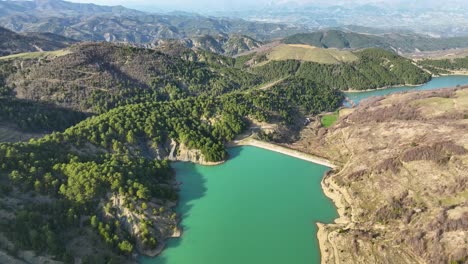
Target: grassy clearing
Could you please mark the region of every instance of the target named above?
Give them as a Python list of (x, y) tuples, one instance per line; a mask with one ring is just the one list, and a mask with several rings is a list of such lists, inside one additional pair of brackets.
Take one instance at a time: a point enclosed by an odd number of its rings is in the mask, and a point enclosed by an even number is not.
[(358, 57), (349, 51), (343, 51), (336, 49), (326, 49), (305, 45), (281, 45), (272, 49), (272, 50), (267, 56), (269, 60), (287, 60), (291, 59), (295, 60), (308, 61), (327, 64), (333, 64), (347, 62), (352, 62), (358, 60)]
[(464, 192), (459, 193), (456, 195), (451, 197), (447, 197), (447, 198), (441, 200), (441, 202), (443, 206), (451, 206), (456, 205), (462, 203), (468, 199), (468, 191), (464, 191)]
[(411, 103), (411, 105), (417, 107), (421, 110), (423, 114), (433, 116), (442, 114), (452, 110), (454, 110), (454, 100), (450, 98), (433, 97), (431, 98), (420, 99)]
[(41, 52), (30, 52), (17, 54), (0, 57), (0, 60), (5, 60), (21, 58), (24, 59), (33, 59), (51, 57), (59, 57), (64, 56), (71, 53), (72, 52), (66, 49), (62, 49), (62, 50), (53, 51)]
[(468, 89), (463, 89), (465, 90), (461, 90), (457, 91), (457, 97), (455, 100), (456, 106), (461, 109), (467, 109), (468, 107)]
[(339, 112), (337, 111), (332, 114), (329, 114), (322, 117), (321, 122), (322, 126), (326, 128), (328, 128), (335, 124), (339, 117)]
[(454, 98), (450, 98), (434, 97), (416, 100), (410, 105), (417, 107), (425, 117), (432, 117), (439, 116), (445, 114), (449, 112), (458, 111), (463, 111), (468, 108), (468, 90), (463, 90), (457, 91), (457, 96)]

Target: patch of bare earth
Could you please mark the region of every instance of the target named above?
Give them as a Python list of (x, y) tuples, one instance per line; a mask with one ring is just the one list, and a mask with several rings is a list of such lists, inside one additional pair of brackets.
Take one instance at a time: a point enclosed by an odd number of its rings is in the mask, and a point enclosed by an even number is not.
[(333, 127), (326, 129), (311, 126), (303, 131), (300, 140), (288, 147), (335, 161), (341, 167), (325, 177), (323, 184), (325, 192), (339, 206), (340, 217), (334, 224), (322, 225), (319, 239), (321, 243), (322, 263), (466, 263), (468, 252), (468, 88), (398, 94), (366, 101), (353, 111), (347, 111)]

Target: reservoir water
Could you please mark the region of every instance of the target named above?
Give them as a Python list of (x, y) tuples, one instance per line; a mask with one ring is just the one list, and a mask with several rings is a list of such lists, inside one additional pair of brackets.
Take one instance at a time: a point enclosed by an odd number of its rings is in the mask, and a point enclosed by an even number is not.
[(222, 165), (211, 167), (195, 165), (190, 163), (174, 163), (178, 181), (183, 182), (180, 192), (180, 202), (176, 210), (182, 217), (183, 236), (179, 239), (171, 239), (161, 255), (155, 258), (141, 258), (140, 262), (146, 264), (281, 264), (289, 263), (300, 264), (313, 264), (320, 263), (319, 247), (316, 235), (317, 231), (316, 222), (331, 223), (337, 216), (336, 209), (331, 201), (324, 195), (320, 185), (322, 177), (329, 168), (277, 153), (253, 147), (238, 147), (229, 150), (230, 159)]
[(361, 101), (368, 98), (376, 96), (381, 96), (401, 92), (408, 91), (427, 90), (431, 90), (443, 88), (452, 88), (458, 85), (468, 85), (468, 76), (453, 75), (455, 76), (446, 76), (433, 78), (430, 82), (420, 86), (411, 86), (393, 87), (385, 89), (371, 91), (351, 93), (345, 93), (346, 97), (353, 101), (357, 105)]
[[(336, 209), (331, 201), (324, 195), (320, 185), (321, 179), (328, 168), (274, 152), (253, 147), (239, 147), (228, 150), (231, 158), (224, 164), (212, 167), (195, 165), (190, 163), (177, 163), (173, 165), (177, 173), (178, 181), (183, 182), (180, 192), (180, 199), (177, 210), (182, 219), (181, 225), (184, 231), (182, 238), (169, 240), (167, 247), (160, 256), (153, 258), (141, 257), (140, 262), (146, 264), (281, 264), (289, 263), (300, 264), (315, 264), (320, 262), (319, 248), (316, 236), (317, 231), (316, 222), (330, 223), (337, 217)], [(405, 91), (430, 90), (468, 84), (468, 76), (445, 76), (435, 78), (428, 83), (417, 87), (405, 86), (372, 91), (346, 94), (355, 104), (370, 97), (379, 96)]]

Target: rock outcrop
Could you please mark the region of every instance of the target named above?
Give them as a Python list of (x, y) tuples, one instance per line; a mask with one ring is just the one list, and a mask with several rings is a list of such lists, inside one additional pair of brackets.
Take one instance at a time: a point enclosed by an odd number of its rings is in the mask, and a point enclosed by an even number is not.
[[(207, 161), (201, 151), (196, 149), (190, 149), (184, 144), (179, 143), (172, 139), (170, 139), (164, 144), (160, 144), (156, 147), (149, 147), (147, 154), (152, 158), (160, 160), (166, 159), (172, 161), (190, 162), (201, 165), (205, 165), (209, 166), (218, 165), (224, 162), (213, 162)], [(148, 147), (153, 145), (150, 141)]]

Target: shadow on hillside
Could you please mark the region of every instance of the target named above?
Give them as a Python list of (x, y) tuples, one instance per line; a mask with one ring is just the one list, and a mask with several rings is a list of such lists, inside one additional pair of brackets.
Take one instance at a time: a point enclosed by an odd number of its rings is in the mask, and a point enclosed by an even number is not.
[[(205, 196), (208, 190), (206, 184), (206, 179), (200, 171), (201, 166), (190, 163), (185, 163), (180, 162), (172, 164), (176, 172), (178, 181), (184, 183), (181, 187), (179, 202), (177, 209), (177, 213), (182, 220), (180, 226), (183, 232), (181, 238), (170, 239), (167, 243), (165, 251), (175, 248), (181, 245), (183, 238), (185, 240), (184, 233), (188, 231), (190, 227), (186, 226), (183, 219), (187, 219), (190, 215), (192, 209), (196, 206), (195, 202)], [(167, 264), (171, 263), (167, 256), (163, 254), (149, 261), (148, 259), (142, 263), (161, 264)], [(237, 147), (229, 149), (229, 160), (238, 157), (242, 151), (242, 147)]]
[[(182, 182), (179, 193), (179, 202), (176, 210), (178, 215), (181, 219), (180, 226), (182, 230), (182, 234), (189, 230), (188, 226), (184, 225), (184, 219), (188, 218), (193, 207), (197, 205), (194, 202), (204, 197), (207, 191), (206, 180), (200, 172), (195, 164), (186, 162), (177, 162), (172, 164), (172, 166), (176, 173), (177, 181)], [(143, 262), (140, 258), (140, 263), (163, 264), (169, 263), (168, 258), (163, 254), (155, 258), (143, 258)], [(182, 235), (182, 238), (173, 238), (166, 241), (167, 244), (165, 250), (178, 247), (181, 243), (184, 236)]]

